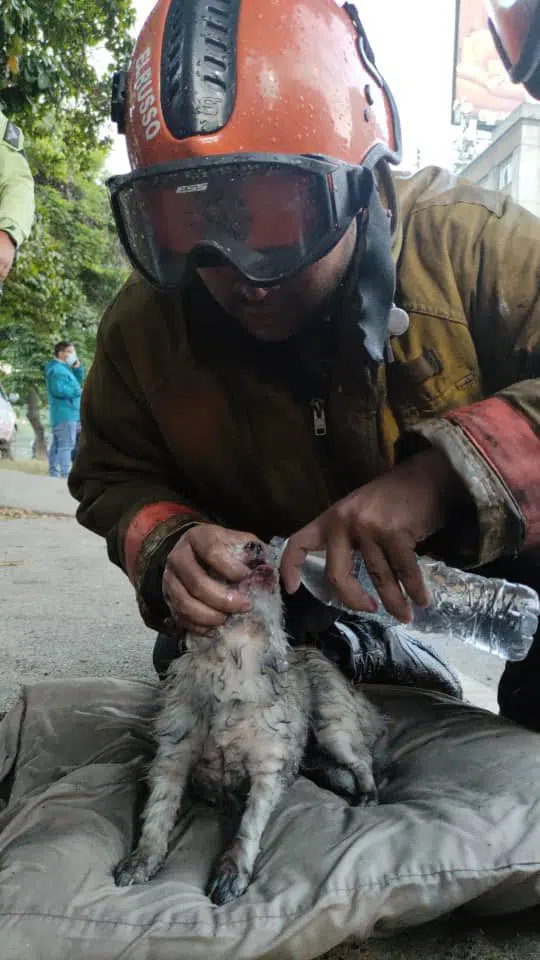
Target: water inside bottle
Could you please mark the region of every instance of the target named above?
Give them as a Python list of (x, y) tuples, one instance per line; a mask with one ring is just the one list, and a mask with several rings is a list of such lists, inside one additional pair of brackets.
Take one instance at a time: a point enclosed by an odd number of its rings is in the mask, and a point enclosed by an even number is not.
[[(528, 586), (479, 576), (474, 573), (452, 568), (430, 557), (418, 558), (430, 596), (430, 606), (423, 608), (412, 605), (413, 621), (405, 626), (386, 611), (360, 557), (356, 558), (353, 573), (363, 590), (377, 601), (377, 611), (373, 613), (348, 610), (335, 596), (326, 576), (326, 556), (324, 551), (308, 553), (301, 570), (301, 583), (321, 603), (378, 623), (385, 627), (399, 627), (420, 638), (443, 636), (453, 637), (506, 660), (521, 661), (528, 653), (538, 626), (540, 607), (538, 594)], [(287, 542), (276, 538), (272, 542), (278, 563)]]
[(363, 619), (377, 622), (385, 626), (396, 626), (399, 622), (393, 616), (386, 611), (373, 585), (361, 560), (356, 561), (353, 573), (363, 590), (371, 596), (377, 603), (377, 611), (373, 612), (352, 610), (344, 605), (335, 595), (326, 577), (326, 556), (324, 552), (310, 552), (301, 568), (301, 581), (303, 585), (317, 600), (326, 605), (342, 611), (358, 615)]
[(326, 558), (324, 553), (316, 553), (311, 553), (304, 563), (301, 572), (301, 576), (302, 582), (308, 591), (322, 603), (326, 605), (331, 605), (336, 602), (326, 576)]

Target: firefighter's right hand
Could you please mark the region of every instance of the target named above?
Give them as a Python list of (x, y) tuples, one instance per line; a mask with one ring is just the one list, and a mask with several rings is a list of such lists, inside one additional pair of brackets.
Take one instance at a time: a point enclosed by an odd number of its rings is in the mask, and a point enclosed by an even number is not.
[[(259, 541), (253, 534), (230, 530), (217, 525), (201, 523), (190, 528), (173, 548), (168, 556), (162, 582), (163, 595), (176, 625), (193, 633), (205, 634), (222, 625), (230, 614), (250, 611), (251, 603), (234, 587), (250, 574), (250, 568), (234, 555), (234, 550), (248, 542)], [(229, 584), (220, 583), (209, 574), (208, 569)]]

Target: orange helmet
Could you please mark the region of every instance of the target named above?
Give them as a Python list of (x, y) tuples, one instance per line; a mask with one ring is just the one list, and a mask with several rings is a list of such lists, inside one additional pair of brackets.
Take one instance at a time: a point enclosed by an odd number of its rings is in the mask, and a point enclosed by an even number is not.
[(399, 119), (393, 98), (378, 70), (357, 9), (350, 3), (339, 8), (334, 0), (205, 0), (158, 0), (139, 36), (128, 75), (117, 79), (113, 117), (125, 133), (132, 169), (194, 158), (246, 153), (320, 155), (372, 167), (381, 157), (398, 163), (401, 150)]
[(128, 74), (117, 74), (113, 96), (113, 117), (126, 135), (132, 173), (109, 180), (112, 209), (124, 249), (137, 271), (161, 289), (180, 285), (192, 267), (228, 262), (249, 282), (269, 286), (279, 284), (322, 257), (339, 241), (354, 219), (364, 236), (365, 302), (371, 302), (367, 349), (380, 357), (395, 283), (390, 221), (375, 188), (373, 168), (382, 159), (398, 163), (401, 151), (399, 118), (392, 96), (379, 72), (358, 12), (350, 2), (339, 8), (334, 0), (159, 0), (140, 34)]
[(488, 6), (491, 12), (490, 25), (499, 53), (514, 83), (523, 83), (529, 93), (540, 100), (540, 0), (488, 0)]

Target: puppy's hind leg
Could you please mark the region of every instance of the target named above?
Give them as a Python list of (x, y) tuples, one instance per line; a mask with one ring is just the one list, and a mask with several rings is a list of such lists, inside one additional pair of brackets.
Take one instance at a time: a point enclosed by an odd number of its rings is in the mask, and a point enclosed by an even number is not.
[(190, 771), (194, 744), (191, 736), (178, 744), (161, 744), (149, 771), (150, 793), (142, 816), (143, 826), (138, 846), (132, 853), (119, 863), (114, 872), (116, 886), (126, 886), (146, 882), (160, 869), (167, 855), (169, 839), (172, 832)]
[(221, 905), (233, 900), (244, 893), (251, 880), (256, 859), (259, 852), (261, 839), (271, 814), (277, 805), (287, 785), (285, 779), (279, 774), (261, 775), (253, 776), (245, 808), (235, 837), (231, 846), (221, 857), (211, 879), (208, 889), (208, 895), (214, 904)]
[(309, 679), (311, 700), (311, 731), (319, 749), (328, 755), (338, 767), (345, 768), (352, 774), (356, 782), (355, 796), (352, 802), (358, 805), (376, 804), (378, 797), (373, 768), (373, 758), (370, 746), (373, 742), (380, 722), (379, 717), (364, 698), (360, 699), (358, 694), (342, 674), (319, 651), (311, 650), (306, 653), (306, 671)]
[[(378, 793), (373, 770), (373, 761), (371, 753), (363, 741), (361, 734), (353, 735), (351, 730), (344, 726), (340, 728), (338, 724), (330, 724), (321, 726), (314, 726), (314, 734), (321, 749), (328, 753), (337, 764), (335, 771), (330, 771), (335, 778), (339, 770), (339, 778), (336, 782), (337, 787), (347, 783), (346, 771), (350, 771), (356, 783), (356, 788), (354, 796), (349, 793), (350, 802), (354, 805), (370, 805), (378, 803)], [(337, 789), (333, 787), (335, 792), (345, 796), (345, 789)]]

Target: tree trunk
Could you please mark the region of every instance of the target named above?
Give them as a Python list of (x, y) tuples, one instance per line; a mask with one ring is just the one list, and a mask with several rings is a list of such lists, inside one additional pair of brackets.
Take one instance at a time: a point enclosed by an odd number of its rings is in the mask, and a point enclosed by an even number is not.
[(39, 400), (37, 392), (34, 387), (30, 387), (26, 396), (27, 413), (29, 421), (34, 431), (35, 437), (35, 441), (33, 455), (36, 459), (47, 459), (47, 451), (44, 428), (41, 422), (39, 410)]

